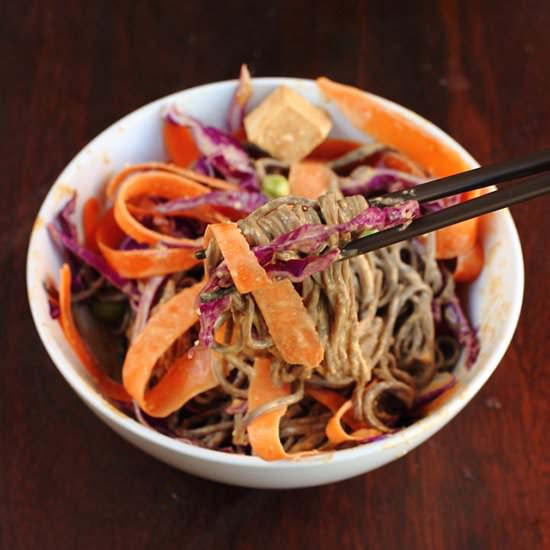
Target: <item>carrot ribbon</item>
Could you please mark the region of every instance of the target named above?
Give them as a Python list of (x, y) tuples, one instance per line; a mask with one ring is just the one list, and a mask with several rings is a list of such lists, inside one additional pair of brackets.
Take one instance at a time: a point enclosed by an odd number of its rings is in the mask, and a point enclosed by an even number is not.
[(119, 188), (124, 181), (132, 175), (153, 171), (158, 171), (174, 175), (178, 175), (196, 182), (202, 183), (211, 188), (222, 190), (238, 190), (238, 185), (227, 181), (200, 174), (192, 170), (179, 167), (172, 164), (157, 162), (149, 162), (130, 165), (119, 171), (109, 182), (106, 189), (107, 197), (113, 201)]
[[(329, 409), (334, 415), (327, 425), (326, 434), (329, 440), (335, 445), (347, 441), (360, 441), (379, 434), (379, 432), (370, 428), (366, 423), (359, 422), (354, 418), (351, 406), (351, 402), (337, 392), (328, 389), (312, 387), (307, 387), (306, 393)], [(345, 432), (341, 424), (342, 420), (354, 431), (351, 435)]]
[(98, 252), (98, 248), (95, 239), (96, 228), (100, 219), (101, 208), (99, 202), (96, 197), (92, 197), (83, 204), (82, 219), (85, 242), (86, 247), (94, 252)]
[[(432, 176), (440, 178), (470, 169), (471, 167), (455, 149), (426, 129), (394, 109), (389, 108), (381, 98), (355, 88), (334, 82), (322, 76), (316, 81), (322, 93), (339, 107), (352, 124), (381, 142), (400, 151), (415, 162), (426, 168)], [(448, 259), (469, 254), (474, 248), (478, 240), (479, 219), (471, 219), (436, 231), (436, 255), (438, 259)], [(462, 281), (472, 281), (478, 273), (477, 269), (471, 269), (467, 276), (463, 276)]]
[[(286, 459), (293, 459), (318, 454), (318, 451), (308, 451), (293, 453), (286, 453), (280, 439), (279, 431), (280, 421), (288, 409), (285, 405), (256, 418), (249, 424), (247, 431), (253, 454), (267, 461)], [(271, 369), (272, 359), (260, 357), (255, 359), (254, 370), (248, 392), (248, 407), (250, 411), (270, 401), (290, 395), (290, 384), (284, 384), (277, 387), (273, 382), (271, 375)]]
[(272, 282), (269, 285), (251, 292), (262, 314), (274, 343), (284, 360), (290, 364), (300, 364), (313, 369), (320, 364), (324, 356), (324, 350), (314, 324), (301, 298), (289, 280), (285, 279), (280, 281)]
[(183, 406), (189, 399), (216, 386), (217, 381), (212, 369), (212, 362), (217, 359), (213, 351), (194, 347), (173, 363), (167, 372), (153, 388), (148, 388), (151, 376), (157, 363), (176, 341), (196, 324), (199, 319), (194, 304), (205, 282), (199, 282), (192, 286), (184, 289), (163, 304), (149, 320), (143, 330), (129, 348), (124, 362), (122, 374), (124, 386), (132, 397), (147, 414), (156, 417), (164, 417)]
[(235, 223), (229, 222), (224, 223), (210, 224), (207, 229), (216, 241), (226, 262), (234, 283), (238, 291), (243, 294), (261, 288), (270, 284), (271, 282), (266, 272), (260, 264), (251, 249), (247, 241)]
[(352, 405), (351, 401), (349, 400), (343, 403), (327, 424), (325, 432), (329, 440), (332, 444), (337, 445), (346, 442), (353, 442), (364, 441), (381, 434), (381, 432), (375, 429), (369, 428), (361, 428), (349, 434), (345, 431), (342, 425), (342, 419), (347, 412), (351, 411)]
[(108, 210), (97, 225), (96, 236), (97, 245), (108, 264), (122, 276), (128, 278), (143, 278), (158, 275), (164, 275), (188, 269), (199, 263), (195, 256), (195, 248), (171, 248), (163, 247), (142, 249), (126, 250), (119, 250), (118, 247), (126, 235), (117, 225), (112, 210)]
[(235, 223), (223, 223), (210, 225), (208, 231), (215, 239), (226, 262), (234, 283), (241, 293), (251, 292), (261, 312), (274, 343), (284, 360), (291, 364), (300, 364), (313, 368), (320, 364), (325, 353), (314, 324), (293, 284), (289, 280), (271, 281), (262, 267)]
[(89, 351), (80, 334), (76, 326), (72, 312), (71, 283), (72, 277), (71, 270), (68, 264), (64, 264), (60, 270), (59, 297), (59, 302), (60, 314), (59, 318), (62, 329), (69, 344), (96, 385), (104, 396), (117, 401), (128, 402), (131, 400), (125, 389), (117, 382), (113, 380), (105, 373), (100, 368), (96, 360)]
[(294, 196), (299, 196), (308, 198), (315, 200), (328, 191), (332, 181), (333, 176), (332, 172), (325, 163), (311, 160), (305, 160), (292, 165), (290, 170), (289, 177), (290, 194)]
[[(129, 200), (136, 199), (145, 195), (164, 198), (170, 200), (183, 197), (195, 197), (207, 192), (206, 188), (200, 184), (173, 174), (159, 171), (151, 171), (132, 175), (119, 188), (114, 205), (114, 216), (117, 223), (124, 232), (138, 242), (152, 244), (163, 242), (177, 246), (188, 246), (195, 247), (199, 246), (199, 240), (180, 238), (165, 235), (147, 227), (137, 220), (131, 213), (128, 207)], [(191, 217), (192, 210), (188, 213)]]

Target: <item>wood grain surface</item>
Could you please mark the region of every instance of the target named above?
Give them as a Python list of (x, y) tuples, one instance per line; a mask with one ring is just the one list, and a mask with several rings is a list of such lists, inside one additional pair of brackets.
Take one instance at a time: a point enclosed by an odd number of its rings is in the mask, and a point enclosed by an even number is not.
[(446, 130), (484, 163), (546, 147), (550, 144), (550, 7), (547, 1), (414, 2), (336, 1), (228, 2), (115, 0), (7, 1), (0, 2), (0, 146), (2, 206), (0, 216), (1, 299), (0, 366), (0, 549), (93, 549), (250, 548), (511, 549), (550, 548), (550, 197), (512, 209), (524, 248), (526, 279), (524, 306), (515, 339), (497, 371), (473, 402), (446, 428), (407, 457), (367, 475), (321, 488), (276, 492), (232, 488), (191, 477), (162, 464), (127, 444), (89, 412), (59, 375), (39, 341), (30, 316), (25, 289), (25, 253), (32, 221), (50, 185), (66, 164), (96, 134), (124, 114), (162, 95), (202, 83), (234, 77), (243, 60), (256, 76), (281, 75), (312, 77), (323, 74), (385, 96), (412, 108)]

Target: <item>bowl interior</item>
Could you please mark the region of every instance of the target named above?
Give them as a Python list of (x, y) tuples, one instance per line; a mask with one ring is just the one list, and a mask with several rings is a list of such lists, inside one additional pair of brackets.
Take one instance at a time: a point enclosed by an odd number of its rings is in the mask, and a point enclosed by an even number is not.
[[(190, 446), (153, 432), (120, 413), (99, 395), (67, 343), (56, 321), (51, 320), (43, 284), (48, 278), (57, 281), (60, 259), (47, 234), (46, 225), (56, 214), (74, 190), (78, 192), (76, 220), (80, 219), (81, 207), (87, 198), (99, 195), (110, 177), (127, 164), (156, 160), (167, 160), (162, 141), (161, 113), (164, 107), (174, 100), (185, 111), (210, 124), (221, 127), (235, 86), (235, 82), (223, 82), (203, 86), (177, 93), (150, 104), (125, 117), (103, 132), (77, 155), (55, 182), (42, 205), (32, 231), (27, 260), (27, 289), (32, 314), (40, 336), (54, 363), (70, 385), (91, 408), (114, 425), (156, 445), (216, 462), (253, 464), (260, 468), (279, 468), (277, 464), (264, 462), (254, 457), (235, 456)], [(337, 461), (347, 456), (368, 456), (389, 445), (411, 448), (423, 440), (422, 434), (444, 425), (472, 398), (497, 366), (509, 343), (518, 320), (523, 292), (523, 267), (521, 249), (515, 227), (508, 210), (483, 218), (482, 235), (486, 261), (482, 275), (466, 291), (470, 318), (479, 331), (481, 353), (475, 366), (469, 370), (459, 366), (457, 372), (459, 383), (449, 398), (427, 417), (386, 440), (332, 454), (328, 459)], [(310, 100), (328, 110), (334, 122), (332, 135), (365, 142), (371, 139), (353, 127), (332, 104), (325, 102), (313, 81), (282, 78), (254, 79), (254, 93), (252, 105), (256, 104), (275, 87), (283, 83), (289, 85)], [(389, 108), (400, 112), (457, 150), (472, 167), (478, 166), (475, 160), (445, 133), (417, 115), (393, 103), (384, 101)], [(312, 459), (296, 463), (302, 468), (316, 460)]]

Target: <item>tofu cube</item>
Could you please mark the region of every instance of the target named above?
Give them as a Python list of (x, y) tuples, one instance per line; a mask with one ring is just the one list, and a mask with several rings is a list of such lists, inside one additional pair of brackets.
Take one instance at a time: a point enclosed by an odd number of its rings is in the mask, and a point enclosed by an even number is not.
[(248, 139), (277, 159), (290, 163), (297, 162), (305, 157), (328, 136), (331, 126), (331, 119), (323, 110), (313, 105), (295, 91), (286, 86), (280, 86), (255, 109), (245, 117), (244, 123)]

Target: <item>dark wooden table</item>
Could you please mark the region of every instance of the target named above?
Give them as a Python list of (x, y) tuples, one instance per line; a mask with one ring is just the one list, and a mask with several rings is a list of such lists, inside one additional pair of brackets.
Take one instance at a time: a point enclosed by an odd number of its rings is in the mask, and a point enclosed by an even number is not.
[(407, 105), (448, 131), (484, 163), (549, 146), (550, 140), (550, 8), (545, 1), (423, 2), (357, 2), (353, 0), (305, 2), (214, 2), (125, 0), (4, 2), (0, 3), (0, 115), (3, 206), (1, 210), (0, 454), (0, 549), (282, 548), (498, 549), (550, 548), (550, 255), (550, 198), (513, 208), (525, 253), (526, 287), (523, 311), (515, 339), (500, 367), (473, 402), (448, 427), (407, 457), (368, 475), (322, 488), (276, 492), (233, 488), (197, 479), (165, 466), (127, 444), (94, 417), (61, 378), (40, 343), (30, 317), (24, 284), (25, 252), (33, 218), (51, 183), (69, 160), (104, 127), (135, 108), (165, 94), (197, 84), (234, 77), (241, 61), (247, 61), (255, 75), (327, 76), (359, 86)]

